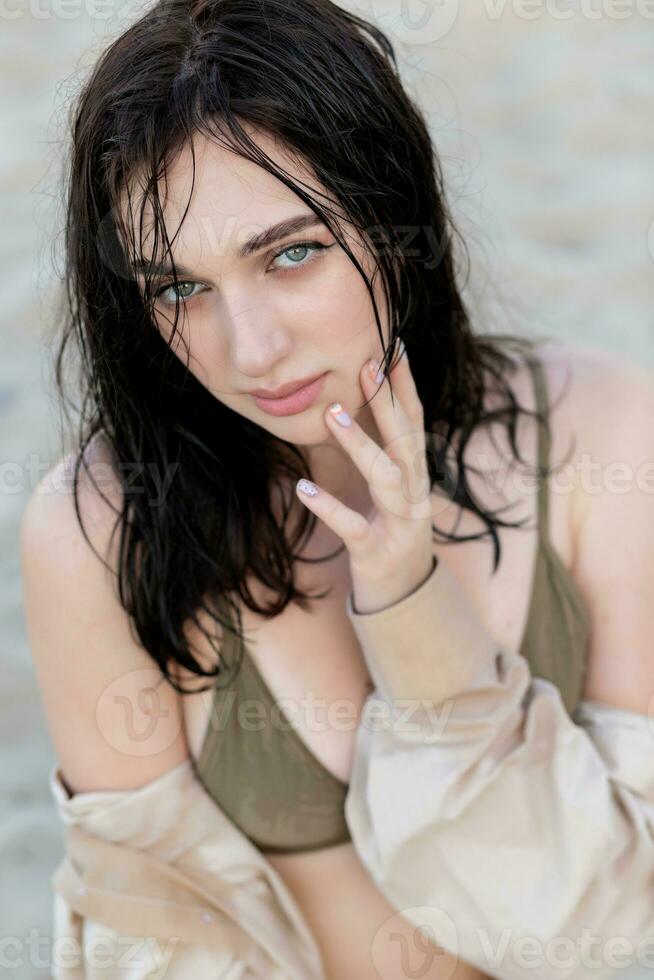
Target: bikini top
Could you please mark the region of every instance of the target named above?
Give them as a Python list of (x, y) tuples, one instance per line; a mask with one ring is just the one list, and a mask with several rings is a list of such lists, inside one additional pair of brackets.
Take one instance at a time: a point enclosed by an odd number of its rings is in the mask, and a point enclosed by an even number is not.
[[(244, 644), (241, 664), (235, 678), (225, 687), (214, 688), (211, 719), (196, 765), (197, 776), (224, 813), (260, 850), (272, 853), (304, 852), (351, 840), (344, 814), (344, 805), (349, 786), (329, 771), (311, 752), (273, 696)], [(558, 687), (570, 715), (581, 696), (589, 628), (589, 611), (578, 587), (548, 539), (548, 483), (541, 479), (538, 494), (538, 545), (527, 622), (519, 652), (529, 661), (532, 675), (549, 680)], [(540, 361), (529, 360), (539, 411), (548, 410), (546, 381)], [(539, 425), (538, 450), (539, 467), (544, 467), (549, 460), (550, 434)], [(233, 655), (239, 640), (226, 630), (223, 653)], [(250, 699), (257, 711), (248, 716), (246, 701)]]

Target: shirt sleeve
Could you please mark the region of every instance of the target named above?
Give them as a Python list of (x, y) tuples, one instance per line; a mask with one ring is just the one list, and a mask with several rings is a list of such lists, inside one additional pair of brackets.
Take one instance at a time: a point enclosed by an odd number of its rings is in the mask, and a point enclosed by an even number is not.
[(654, 721), (646, 716), (582, 700), (571, 718), (554, 683), (533, 676), (524, 656), (499, 650), (484, 628), (453, 573), (441, 562), (419, 589), (400, 602), (370, 615), (355, 613), (350, 592), (346, 606), (375, 687), (366, 700), (356, 734), (354, 760), (345, 813), (357, 854), (388, 901), (440, 946), (502, 980), (614, 977), (625, 967), (654, 969)]
[(162, 975), (168, 980), (304, 980), (308, 977), (324, 980), (316, 949), (294, 904), (273, 871), (257, 860), (255, 847), (228, 821), (195, 777), (190, 759), (137, 790), (85, 792), (69, 796), (58, 765), (50, 771), (50, 787), (66, 836), (66, 854), (51, 878), (54, 893), (51, 974), (54, 980), (99, 980), (107, 977), (143, 980)]

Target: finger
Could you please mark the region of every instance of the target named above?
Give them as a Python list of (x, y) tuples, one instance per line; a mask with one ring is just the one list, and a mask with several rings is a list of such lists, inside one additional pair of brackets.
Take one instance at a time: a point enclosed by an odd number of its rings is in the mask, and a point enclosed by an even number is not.
[(369, 402), (377, 425), (381, 434), (384, 448), (401, 434), (408, 434), (411, 429), (411, 422), (403, 403), (407, 392), (398, 391), (395, 382), (397, 371), (397, 365), (392, 369), (393, 387), (393, 399), (388, 379), (381, 376), (381, 370), (378, 361), (370, 360), (363, 365), (360, 374), (360, 382), (364, 393)]
[(349, 414), (341, 403), (337, 402), (329, 406), (325, 414), (326, 423), (345, 450), (367, 483), (372, 497), (381, 510), (389, 509), (395, 514), (400, 501), (400, 492), (401, 472), (387, 454), (363, 429)]
[[(388, 377), (380, 382), (375, 360), (370, 362), (361, 370), (361, 383), (365, 393), (370, 397), (371, 408), (382, 437), (384, 448), (391, 458), (406, 457), (402, 452), (398, 452), (397, 440), (402, 436), (402, 445), (413, 457), (424, 443), (424, 412), (406, 354), (398, 360), (389, 374), (393, 385), (392, 395)], [(414, 444), (410, 438), (413, 434), (416, 438)]]
[(336, 534), (341, 538), (352, 555), (358, 557), (364, 554), (368, 547), (372, 529), (367, 519), (356, 511), (348, 507), (331, 494), (311, 481), (302, 478), (296, 485), (297, 494), (304, 504)]
[(426, 499), (431, 489), (426, 454), (426, 444), (424, 428), (424, 414), (415, 383), (406, 357), (402, 357), (391, 370), (395, 398), (392, 402), (390, 386), (386, 378), (375, 392), (378, 383), (372, 377), (367, 365), (362, 370), (362, 387), (369, 390), (371, 408), (381, 435), (386, 454), (400, 469), (403, 476), (401, 490), (404, 501), (417, 503)]
[(390, 515), (401, 516), (409, 516), (411, 502), (408, 495), (402, 486), (403, 476), (405, 469), (397, 465), (345, 410), (341, 403), (333, 403), (325, 413), (326, 424), (336, 437), (366, 481), (372, 497), (381, 515), (387, 520)]
[[(381, 383), (374, 378), (375, 371), (366, 376), (367, 389), (371, 394), (379, 387), (379, 393), (372, 402), (379, 402), (380, 407), (388, 405), (391, 411), (395, 411), (398, 403), (401, 407), (403, 415), (412, 425), (423, 426), (424, 411), (411, 369), (407, 353), (403, 343), (400, 338), (399, 358), (396, 358), (388, 375), (382, 379)], [(392, 399), (389, 379), (389, 374), (393, 385)]]

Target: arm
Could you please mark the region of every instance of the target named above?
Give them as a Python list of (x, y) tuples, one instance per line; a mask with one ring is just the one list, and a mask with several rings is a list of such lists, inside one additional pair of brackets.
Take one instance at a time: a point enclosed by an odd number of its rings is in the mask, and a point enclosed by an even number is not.
[[(66, 837), (66, 855), (53, 874), (55, 939), (69, 936), (73, 946), (67, 962), (61, 955), (52, 963), (55, 980), (106, 978), (109, 963), (112, 976), (140, 980), (154, 976), (183, 980), (196, 976), (200, 980), (265, 980), (273, 976), (283, 980), (324, 980), (317, 949), (285, 887), (246, 838), (236, 830), (196, 779), (189, 759), (137, 790), (88, 792), (68, 797), (58, 765), (51, 770), (50, 787)], [(83, 974), (68, 971), (75, 963), (72, 953), (83, 949)]]
[[(346, 606), (377, 689), (364, 705), (346, 814), (356, 848), (388, 900), (418, 924), (431, 925), (445, 949), (455, 936), (462, 956), (493, 973), (493, 951), (505, 952), (496, 970), (503, 978), (611, 976), (626, 956), (651, 968), (654, 953), (654, 743), (651, 595), (654, 591), (654, 526), (652, 500), (641, 465), (653, 459), (654, 386), (651, 374), (623, 361), (616, 369), (604, 359), (585, 374), (575, 414), (593, 419), (587, 442), (602, 467), (618, 460), (630, 467), (629, 492), (612, 491), (605, 469), (600, 475), (607, 493), (591, 493), (582, 500), (576, 571), (592, 610), (590, 665), (601, 664), (589, 677), (582, 701), (570, 720), (556, 686), (532, 675), (523, 657), (499, 650), (479, 620), (465, 592), (443, 561), (416, 593), (370, 616), (355, 613), (351, 594)], [(546, 961), (536, 969), (533, 947), (519, 962), (520, 940), (533, 939), (542, 958), (549, 940), (568, 936), (574, 943), (558, 947), (572, 962), (568, 970)], [(407, 721), (390, 726), (379, 713), (397, 698), (413, 699)], [(591, 938), (590, 955), (600, 966), (590, 970), (583, 946)], [(620, 543), (607, 555), (607, 541)]]
[[(50, 787), (60, 819), (65, 829), (66, 854), (52, 875), (54, 935), (52, 975), (58, 980), (107, 976), (143, 979), (156, 975), (182, 979), (190, 975), (209, 978), (232, 977), (235, 967), (253, 964), (258, 949), (252, 937), (234, 919), (234, 896), (227, 890), (218, 853), (209, 847), (211, 833), (203, 834), (204, 853), (200, 852), (198, 831), (203, 825), (216, 831), (210, 800), (203, 801), (187, 761), (138, 790), (83, 793), (68, 797), (58, 765), (51, 770)], [(194, 874), (194, 864), (204, 859), (203, 879)]]
[[(32, 655), (59, 764), (52, 770), (50, 787), (65, 834), (66, 854), (54, 873), (52, 968), (55, 980), (73, 980), (123, 976), (138, 980), (164, 973), (169, 980), (214, 980), (272, 976), (277, 968), (281, 980), (310, 977), (316, 953), (298, 911), (279, 879), (259, 861), (255, 847), (231, 824), (195, 778), (187, 748), (179, 694), (163, 680), (154, 661), (132, 638), (127, 617), (115, 594), (114, 580), (82, 537), (60, 463), (31, 498), (21, 523), (21, 554), (26, 622)], [(85, 482), (79, 499), (83, 517), (95, 548), (117, 568), (117, 534), (111, 551), (110, 536), (115, 514)], [(106, 471), (103, 489), (119, 507), (119, 488), (107, 488)], [(153, 699), (156, 706), (156, 725), (150, 726)]]
[[(622, 554), (611, 554), (611, 574), (634, 576), (634, 555), (638, 556), (640, 606), (633, 601), (619, 650), (639, 651), (641, 666), (626, 700), (628, 671), (614, 653), (614, 669), (620, 671), (624, 704), (584, 700), (571, 720), (554, 685), (532, 675), (524, 657), (498, 650), (452, 572), (443, 560), (418, 590), (400, 602), (368, 615), (355, 613), (350, 593), (346, 607), (377, 689), (366, 701), (358, 731), (346, 815), (357, 852), (387, 899), (417, 925), (430, 928), (442, 946), (504, 980), (612, 975), (625, 962), (654, 965), (654, 719), (631, 709), (637, 693), (644, 704), (652, 692), (651, 618), (645, 597), (654, 594), (654, 549), (651, 498), (643, 493), (637, 508), (634, 494), (618, 511), (615, 497), (599, 496), (586, 522), (589, 562), (600, 572), (608, 539), (623, 542)], [(611, 595), (594, 589), (594, 635), (611, 619)], [(394, 699), (411, 699), (396, 707), (410, 710), (393, 725), (383, 722)], [(621, 526), (613, 539), (604, 518), (609, 505)], [(632, 413), (643, 422), (644, 401)], [(650, 936), (649, 962), (646, 948), (637, 948)]]

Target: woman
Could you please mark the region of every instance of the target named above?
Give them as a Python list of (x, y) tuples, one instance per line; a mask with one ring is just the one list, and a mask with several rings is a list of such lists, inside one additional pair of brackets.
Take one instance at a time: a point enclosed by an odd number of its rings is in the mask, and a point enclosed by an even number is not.
[[(58, 760), (51, 785), (68, 833), (68, 857), (55, 881), (60, 935), (120, 937), (122, 933), (178, 942), (167, 975), (363, 978), (586, 975), (578, 948), (565, 974), (519, 961), (515, 942), (556, 940), (585, 924), (637, 940), (650, 917), (652, 768), (647, 715), (651, 681), (645, 596), (654, 579), (651, 505), (644, 491), (593, 497), (579, 483), (547, 500), (549, 461), (570, 445), (606, 464), (621, 449), (635, 468), (648, 456), (651, 374), (581, 352), (544, 350), (533, 340), (475, 335), (458, 289), (452, 227), (437, 159), (424, 120), (400, 85), (391, 45), (381, 32), (326, 0), (157, 2), (104, 52), (83, 90), (74, 117), (66, 228), (69, 311), (56, 366), (63, 395), (64, 352), (72, 340), (83, 353), (80, 449), (47, 476), (42, 492), (70, 477), (74, 494), (35, 493), (21, 527), (28, 627)], [(512, 472), (514, 459), (542, 478), (523, 482)], [(503, 928), (515, 929), (508, 952), (497, 954)], [(614, 587), (628, 578), (635, 588), (627, 600)], [(255, 724), (239, 710), (248, 702), (258, 709)], [(619, 533), (636, 547), (609, 547)], [(373, 712), (386, 708), (386, 724), (374, 725)], [(118, 577), (118, 596), (99, 563)], [(618, 873), (627, 902), (617, 903)], [(514, 522), (496, 515), (518, 508)]]

